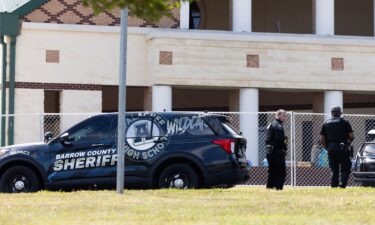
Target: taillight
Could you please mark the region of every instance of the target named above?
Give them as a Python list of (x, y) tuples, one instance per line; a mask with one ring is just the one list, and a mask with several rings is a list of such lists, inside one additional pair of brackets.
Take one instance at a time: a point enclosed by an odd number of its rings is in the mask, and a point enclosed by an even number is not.
[(234, 140), (230, 139), (221, 139), (217, 140), (214, 140), (213, 143), (221, 146), (223, 149), (224, 150), (229, 154), (233, 154), (235, 149), (235, 144)]

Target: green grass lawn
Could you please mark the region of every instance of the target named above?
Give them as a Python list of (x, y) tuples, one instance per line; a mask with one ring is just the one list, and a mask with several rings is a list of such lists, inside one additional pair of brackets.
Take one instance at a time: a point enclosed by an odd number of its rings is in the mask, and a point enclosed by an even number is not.
[(0, 224), (133, 224), (229, 224), (264, 224), (268, 225), (281, 224), (375, 224), (375, 189), (367, 188), (332, 189), (326, 188), (288, 188), (282, 192), (266, 190), (262, 187), (238, 187), (231, 189), (193, 190), (160, 190), (138, 191), (134, 190), (128, 191), (122, 196), (117, 195), (112, 191), (86, 191), (66, 193), (54, 192), (41, 192), (33, 194), (0, 194)]

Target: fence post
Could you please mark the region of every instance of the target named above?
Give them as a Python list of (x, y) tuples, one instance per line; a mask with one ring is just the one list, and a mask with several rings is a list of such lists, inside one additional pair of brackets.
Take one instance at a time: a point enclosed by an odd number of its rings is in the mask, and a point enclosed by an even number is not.
[(290, 130), (291, 128), (290, 146), (291, 158), (290, 162), (291, 174), (291, 185), (292, 187), (296, 186), (296, 164), (295, 159), (296, 161), (295, 152), (295, 114), (292, 110), (291, 115), (291, 121)]
[(39, 120), (40, 124), (40, 141), (44, 142), (44, 114), (42, 113), (40, 113), (39, 118), (40, 122)]
[[(5, 146), (5, 142), (4, 141), (5, 134), (4, 134), (2, 129), (1, 129), (0, 130), (0, 147), (1, 147)], [(2, 128), (3, 122), (3, 120), (4, 114), (0, 114), (0, 127)]]

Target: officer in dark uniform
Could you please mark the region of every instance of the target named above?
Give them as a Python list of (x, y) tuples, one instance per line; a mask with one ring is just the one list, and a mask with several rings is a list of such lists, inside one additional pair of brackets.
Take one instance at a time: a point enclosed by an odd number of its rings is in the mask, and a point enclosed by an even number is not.
[(266, 136), (267, 159), (269, 168), (268, 169), (268, 173), (267, 188), (270, 189), (282, 190), (284, 185), (286, 174), (286, 168), (285, 159), (287, 148), (287, 138), (284, 132), (283, 124), (286, 120), (287, 116), (285, 110), (278, 110), (276, 113), (276, 119), (267, 127)]
[[(347, 185), (352, 166), (351, 159), (351, 154), (349, 150), (350, 144), (354, 139), (354, 135), (351, 124), (345, 119), (341, 118), (342, 112), (341, 108), (337, 106), (331, 108), (332, 118), (326, 121), (322, 127), (321, 132), (321, 144), (328, 150), (329, 163), (332, 173), (331, 187), (335, 188), (338, 187), (345, 188)], [(340, 167), (341, 169), (341, 184), (339, 181)]]

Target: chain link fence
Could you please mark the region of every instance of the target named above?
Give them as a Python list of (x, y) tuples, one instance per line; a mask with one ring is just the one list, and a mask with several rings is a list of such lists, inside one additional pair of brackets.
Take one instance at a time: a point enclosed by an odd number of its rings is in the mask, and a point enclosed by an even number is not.
[[(285, 134), (289, 137), (288, 147), (288, 151), (286, 159), (287, 171), (286, 185), (297, 186), (329, 186), (330, 182), (331, 172), (328, 163), (328, 153), (320, 144), (320, 130), (325, 120), (329, 118), (328, 115), (312, 113), (300, 113), (288, 112), (287, 120), (284, 125)], [(247, 152), (247, 157), (250, 167), (250, 178), (248, 185), (265, 185), (267, 178), (268, 163), (266, 159), (266, 149), (265, 142), (267, 126), (274, 120), (274, 113), (257, 113), (217, 112), (219, 113), (212, 113), (226, 116), (237, 131), (241, 131), (248, 141)], [(45, 132), (51, 132), (56, 136), (75, 124), (96, 114), (46, 114), (23, 114), (3, 116), (0, 122), (5, 123), (13, 122), (14, 126), (14, 143), (18, 144), (22, 143), (43, 141)], [(375, 129), (375, 116), (369, 115), (346, 115), (343, 117), (350, 121), (355, 133), (355, 140), (353, 144), (356, 154), (364, 142), (369, 141), (367, 133), (372, 129)], [(349, 184), (351, 187), (357, 185), (351, 176)], [(2, 135), (3, 138), (9, 138), (5, 135)], [(353, 159), (353, 166), (354, 168), (355, 159)]]
[(19, 144), (33, 142), (39, 142), (44, 141), (44, 134), (47, 132), (52, 132), (53, 135), (56, 136), (69, 128), (74, 125), (85, 119), (98, 114), (76, 113), (69, 113), (65, 114), (63, 113), (57, 114), (37, 113), (32, 114), (27, 114), (5, 115), (1, 116), (0, 124), (6, 123), (5, 133), (1, 135), (1, 138), (5, 138), (5, 140), (9, 140), (8, 131), (12, 126), (14, 130), (14, 143)]

